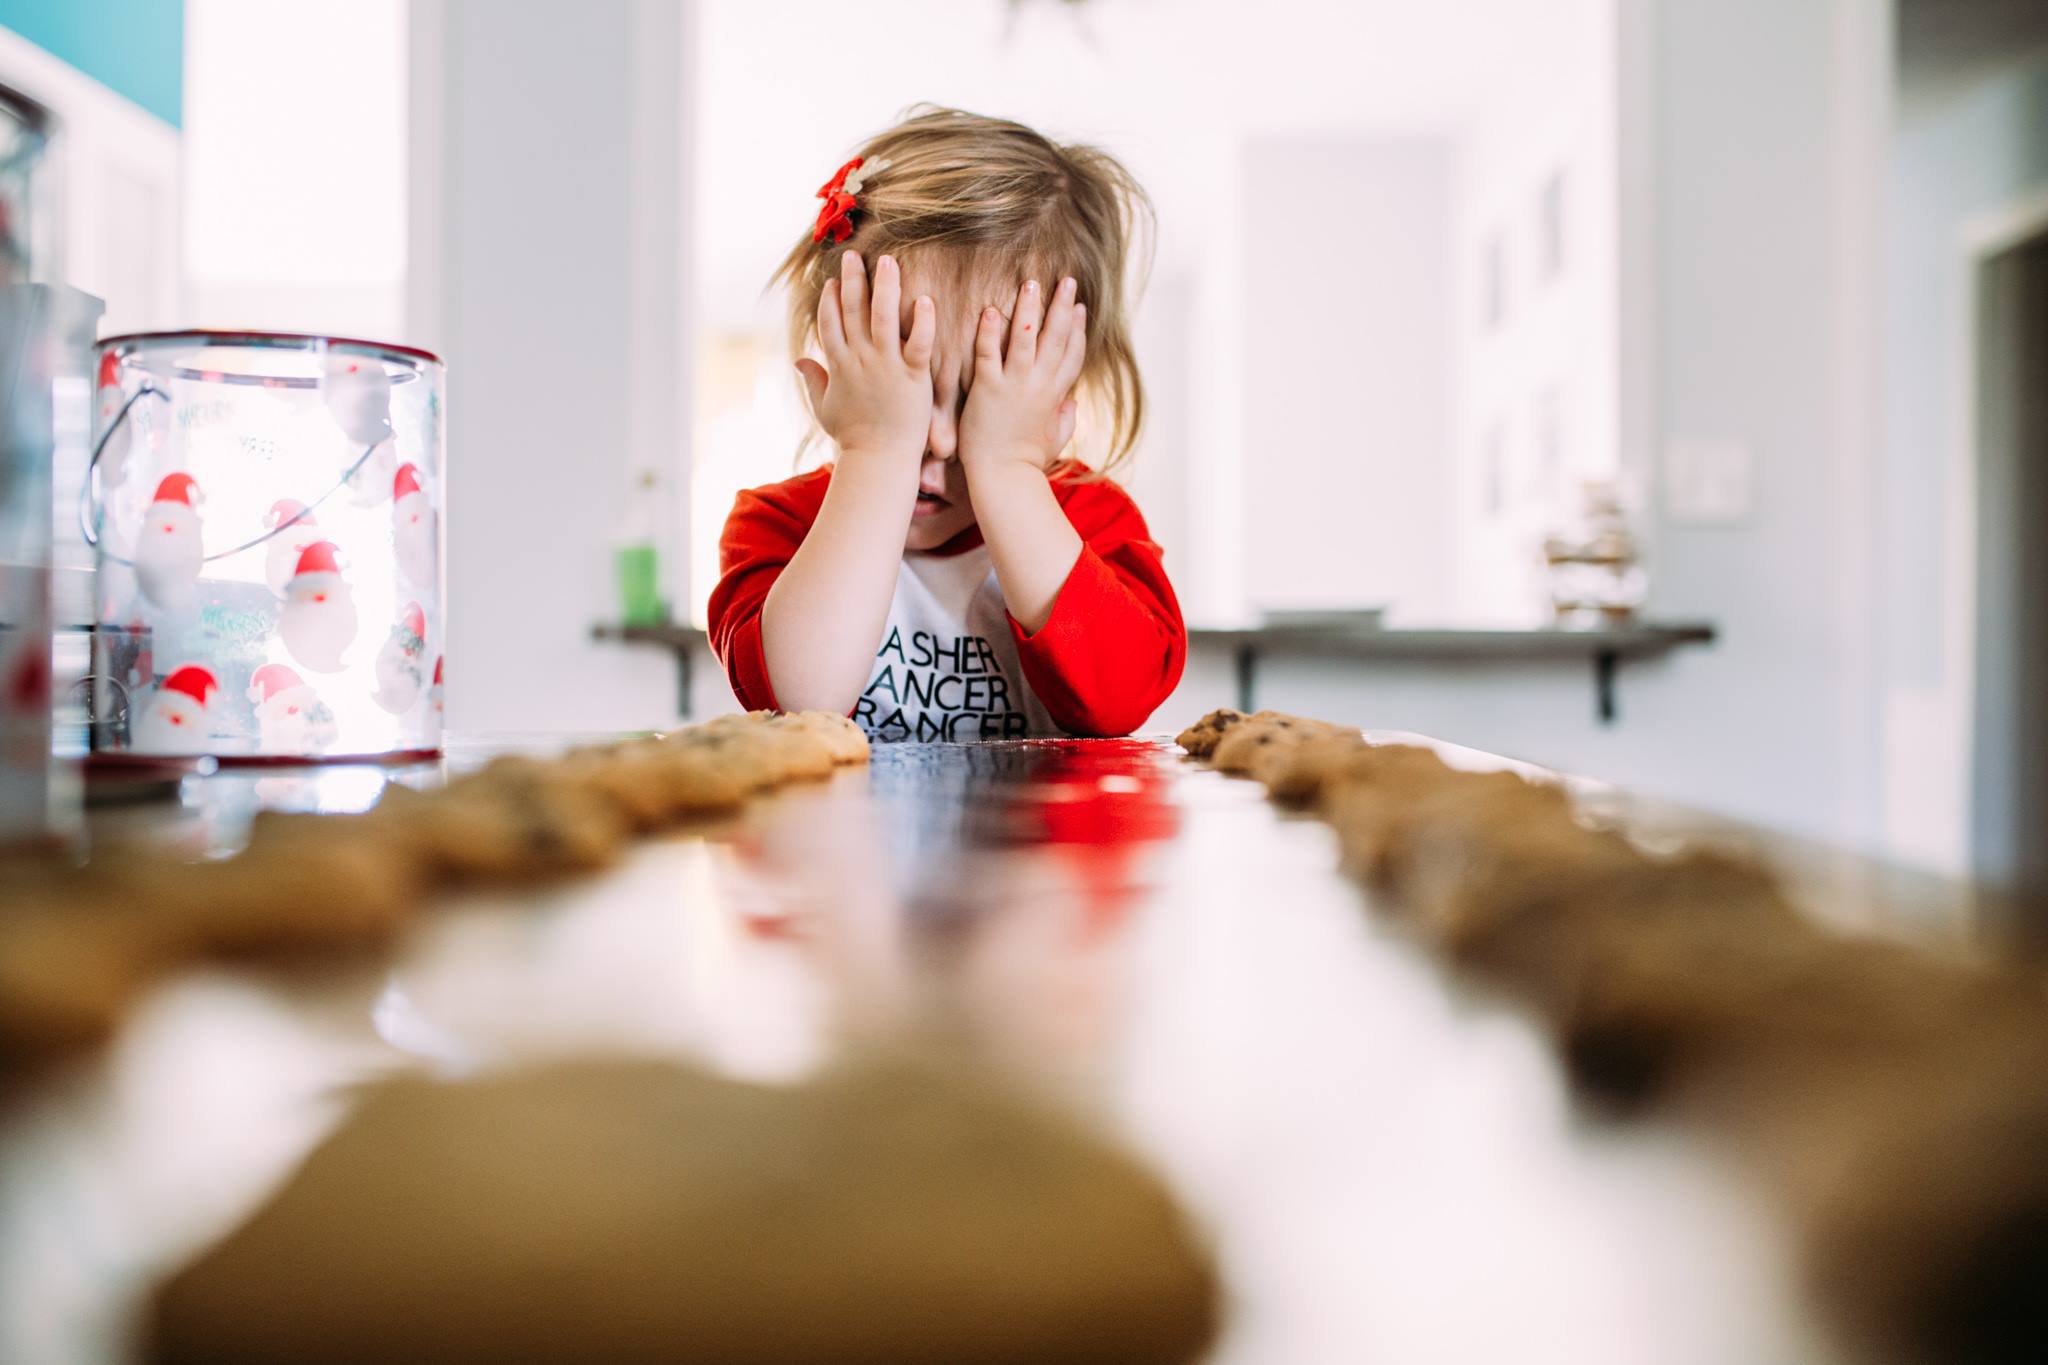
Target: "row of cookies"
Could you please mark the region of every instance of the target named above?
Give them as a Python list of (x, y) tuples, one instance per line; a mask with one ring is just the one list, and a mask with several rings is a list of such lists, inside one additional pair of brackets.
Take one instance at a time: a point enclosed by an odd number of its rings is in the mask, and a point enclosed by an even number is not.
[(93, 1044), (113, 1032), (132, 1001), (152, 980), (186, 962), (318, 955), (383, 947), (436, 891), (461, 885), (513, 885), (601, 869), (619, 857), (633, 836), (736, 810), (753, 794), (867, 761), (867, 740), (845, 717), (811, 712), (725, 717), (660, 736), (579, 748), (558, 757), (503, 756), (432, 791), (388, 784), (378, 804), (360, 815), (259, 813), (243, 850), (230, 858), (194, 863), (159, 848), (97, 848), (86, 862), (50, 852), (0, 860), (0, 1062)]
[(1370, 743), (1356, 730), (1294, 716), (1215, 711), (1181, 734), (1181, 746), (1220, 769), (1258, 779), (1276, 800), (1318, 813), (1337, 833), (1345, 869), (1449, 963), (1520, 1000), (1554, 1039), (1579, 1090), (1613, 1113), (1677, 1115), (1724, 1135), (1790, 1215), (1810, 1287), (1848, 1343), (1889, 1360), (2048, 1359), (2048, 1175), (2048, 994), (2035, 974), (2015, 964), (1947, 959), (1902, 943), (1829, 931), (1799, 911), (1776, 877), (1754, 861), (1704, 849), (1653, 857), (1618, 831), (1589, 827), (1560, 786), (1506, 772), (1459, 772), (1426, 748)]
[(156, 1288), (146, 1319), (147, 1359), (158, 1365), (351, 1365), (380, 1360), (489, 1365), (576, 1361), (637, 1365), (684, 1361), (740, 1365), (1187, 1365), (1207, 1359), (1226, 1307), (1210, 1248), (1161, 1178), (1131, 1154), (1008, 1075), (966, 1054), (870, 1042), (800, 1081), (759, 1085), (661, 1058), (585, 1056), (455, 1078), (407, 1077), (365, 1087), (337, 1127), (247, 1220)]

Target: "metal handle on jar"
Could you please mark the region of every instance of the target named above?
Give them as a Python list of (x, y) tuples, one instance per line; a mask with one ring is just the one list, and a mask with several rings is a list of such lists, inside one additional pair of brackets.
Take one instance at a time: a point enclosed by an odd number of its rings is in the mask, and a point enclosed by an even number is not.
[[(133, 562), (114, 554), (102, 545), (99, 531), (103, 508), (100, 503), (98, 483), (100, 461), (109, 442), (128, 419), (130, 412), (142, 398), (152, 396), (168, 403), (170, 398), (161, 390), (146, 382), (123, 405), (95, 443), (89, 459), (81, 492), (79, 515), (81, 531), (85, 542), (105, 558), (127, 567), (133, 567)], [(369, 459), (380, 442), (372, 442), (343, 472), (337, 482), (295, 514), (259, 535), (234, 547), (203, 557), (201, 563), (209, 563), (235, 555), (265, 543), (305, 518), (347, 484)]]

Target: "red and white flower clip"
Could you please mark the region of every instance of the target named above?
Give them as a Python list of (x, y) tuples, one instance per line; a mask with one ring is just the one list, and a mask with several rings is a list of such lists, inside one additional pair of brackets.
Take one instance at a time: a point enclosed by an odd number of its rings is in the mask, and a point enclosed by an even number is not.
[(824, 203), (818, 214), (813, 233), (813, 243), (841, 244), (855, 232), (851, 214), (860, 207), (857, 199), (868, 178), (887, 168), (890, 163), (885, 158), (866, 165), (863, 158), (856, 156), (843, 165), (817, 193)]

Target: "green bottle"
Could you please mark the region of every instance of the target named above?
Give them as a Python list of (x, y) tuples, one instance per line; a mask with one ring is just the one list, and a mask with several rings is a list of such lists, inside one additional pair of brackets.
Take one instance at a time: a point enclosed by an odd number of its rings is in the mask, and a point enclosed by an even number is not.
[(662, 598), (658, 529), (661, 523), (658, 476), (651, 470), (639, 471), (629, 498), (625, 529), (614, 549), (614, 567), (621, 623), (628, 626), (660, 625), (669, 620), (668, 603)]

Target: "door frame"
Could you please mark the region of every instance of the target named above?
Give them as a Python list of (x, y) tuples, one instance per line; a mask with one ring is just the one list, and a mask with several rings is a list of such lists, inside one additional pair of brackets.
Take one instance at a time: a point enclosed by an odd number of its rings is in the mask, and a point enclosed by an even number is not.
[(1962, 361), (1954, 373), (1960, 390), (1951, 406), (1957, 426), (1947, 473), (1943, 651), (1960, 709), (1962, 772), (1960, 847), (1965, 860), (1973, 864), (1977, 843), (1977, 781), (1976, 738), (1980, 719), (1977, 702), (1979, 647), (1978, 616), (1981, 600), (1978, 504), (1982, 466), (1980, 340), (1984, 317), (1982, 302), (1983, 273), (1991, 260), (2038, 238), (2048, 238), (2048, 188), (2041, 188), (1968, 220), (1958, 236), (1966, 283), (1955, 344)]

